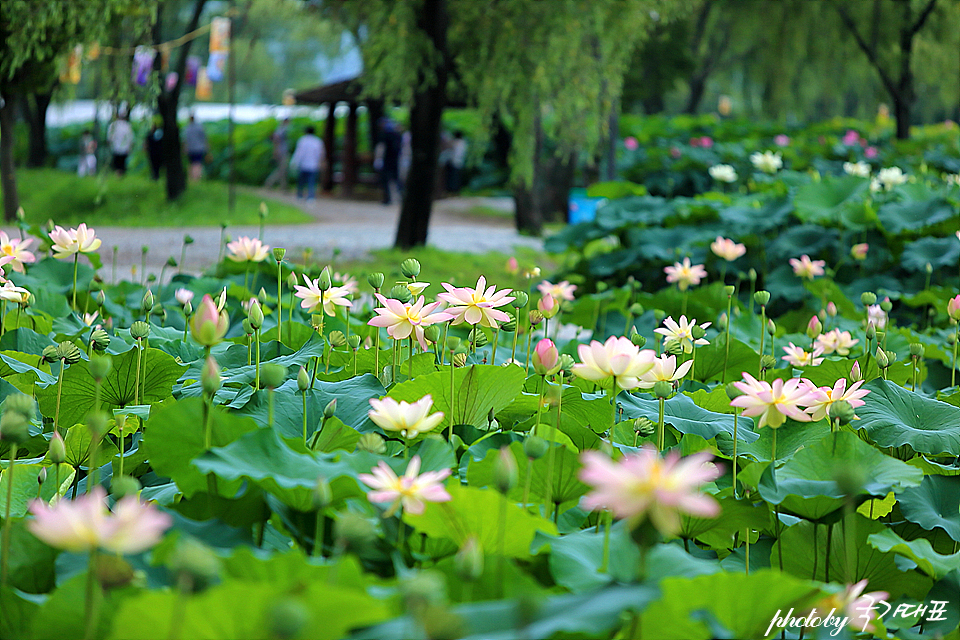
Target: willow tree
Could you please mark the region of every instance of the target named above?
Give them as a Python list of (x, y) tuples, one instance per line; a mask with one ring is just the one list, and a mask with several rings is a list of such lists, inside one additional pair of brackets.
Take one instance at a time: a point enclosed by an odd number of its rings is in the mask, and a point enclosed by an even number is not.
[[(538, 165), (548, 140), (553, 141), (553, 154), (560, 158), (577, 150), (595, 152), (610, 132), (610, 114), (616, 110), (628, 61), (653, 24), (688, 9), (690, 0), (396, 0), (358, 0), (348, 3), (326, 3), (329, 12), (346, 21), (357, 36), (364, 62), (364, 85), (366, 93), (411, 105), (412, 161), (396, 236), (395, 246), (405, 248), (426, 243), (440, 141), (441, 116), (451, 94), (477, 108), (488, 132), (495, 121), (504, 122), (512, 131), (511, 167), (514, 183), (536, 194), (540, 192)], [(535, 233), (541, 231), (540, 207), (518, 207), (518, 228)]]

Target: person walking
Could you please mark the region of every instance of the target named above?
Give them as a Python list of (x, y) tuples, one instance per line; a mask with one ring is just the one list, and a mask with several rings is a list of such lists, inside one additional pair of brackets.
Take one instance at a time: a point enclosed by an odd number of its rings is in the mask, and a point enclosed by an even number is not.
[(85, 129), (82, 133), (79, 146), (80, 150), (78, 168), (78, 176), (82, 177), (87, 176), (95, 175), (97, 170), (97, 160), (96, 155), (97, 143), (89, 129)]
[(462, 174), (466, 159), (467, 151), (467, 145), (462, 131), (456, 130), (450, 146), (448, 161), (446, 168), (446, 174), (447, 180), (446, 191), (451, 194), (458, 194), (462, 186)]
[(201, 180), (203, 176), (204, 163), (208, 150), (207, 138), (204, 130), (201, 124), (197, 122), (194, 115), (190, 115), (189, 123), (184, 132), (184, 148), (190, 164), (190, 170), (189, 174), (191, 181), (195, 182)]
[(269, 175), (264, 184), (265, 187), (270, 188), (275, 186), (279, 186), (281, 190), (286, 190), (287, 182), (288, 160), (289, 149), (288, 144), (288, 134), (290, 119), (289, 117), (284, 119), (274, 132), (271, 137), (273, 149), (273, 156), (277, 165), (274, 171)]
[(392, 200), (391, 185), (396, 183), (398, 191), (403, 192), (399, 177), (399, 166), (402, 143), (401, 135), (397, 130), (396, 125), (388, 118), (381, 118), (379, 122), (380, 135), (375, 150), (375, 159), (374, 164), (380, 175), (383, 192), (383, 205), (390, 205)]
[(319, 173), (326, 161), (324, 142), (315, 135), (315, 128), (310, 125), (305, 128), (305, 133), (298, 141), (292, 157), (289, 163), (298, 171), (297, 190), (297, 198), (303, 198), (304, 191), (306, 191), (308, 200), (314, 200), (316, 195), (316, 186)]
[(159, 180), (161, 169), (163, 165), (163, 135), (162, 120), (159, 116), (155, 116), (152, 122), (152, 126), (145, 139), (144, 144), (144, 149), (149, 161), (152, 179), (155, 181)]
[(127, 167), (127, 161), (134, 142), (134, 135), (133, 130), (127, 118), (126, 114), (119, 113), (115, 119), (108, 128), (108, 141), (112, 155), (112, 166), (117, 175), (121, 176), (125, 175)]

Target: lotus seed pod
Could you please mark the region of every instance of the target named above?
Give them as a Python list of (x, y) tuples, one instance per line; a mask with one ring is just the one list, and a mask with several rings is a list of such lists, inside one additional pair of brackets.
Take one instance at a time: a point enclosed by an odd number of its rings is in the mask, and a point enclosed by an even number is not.
[(912, 343), (909, 345), (911, 357), (917, 359), (924, 355), (924, 348), (923, 344), (919, 343)]
[(637, 332), (633, 327), (630, 338), (632, 344), (642, 349), (645, 345), (647, 341), (645, 337)]
[(895, 351), (891, 350), (885, 350), (886, 355), (888, 363), (893, 364), (899, 359)]
[(684, 352), (683, 346), (679, 340), (673, 339), (672, 338), (667, 340), (664, 344), (664, 352), (669, 355), (678, 356), (682, 355)]
[(141, 308), (144, 312), (152, 309), (154, 305), (154, 296), (151, 290), (147, 289), (142, 299), (141, 304)]
[(529, 296), (526, 292), (522, 291), (515, 291), (511, 294), (514, 296), (514, 300), (509, 304), (516, 309), (522, 308), (526, 306), (529, 300)]
[(889, 365), (889, 359), (886, 352), (881, 348), (878, 348), (876, 354), (876, 358), (878, 365), (881, 369), (886, 369)]
[(176, 548), (167, 561), (167, 567), (174, 575), (178, 577), (177, 584), (188, 591), (199, 592), (204, 590), (218, 579), (221, 569), (221, 559), (208, 547), (194, 538), (184, 536), (179, 539)]
[(221, 387), (222, 382), (217, 361), (210, 355), (207, 359), (201, 371), (201, 386), (204, 393), (208, 396), (213, 396)]
[(485, 332), (478, 326), (476, 326), (471, 331), (468, 338), (470, 342), (475, 344), (477, 348), (482, 348), (488, 344), (488, 339)]
[(108, 347), (112, 338), (104, 329), (97, 329), (92, 332), (90, 340), (94, 350), (101, 352), (105, 351)]
[(51, 462), (58, 464), (65, 462), (66, 457), (65, 444), (63, 439), (59, 432), (54, 432), (51, 438), (48, 448), (48, 456)]
[(458, 552), (455, 557), (455, 564), (458, 576), (462, 581), (471, 582), (478, 580), (482, 576), (484, 568), (484, 556), (482, 546), (475, 536), (469, 536), (465, 541)]
[(305, 604), (291, 597), (287, 597), (273, 604), (267, 612), (267, 627), (269, 631), (269, 637), (278, 640), (292, 640), (303, 635), (303, 631), (311, 621), (311, 614)]
[(695, 324), (691, 329), (691, 335), (694, 340), (699, 340), (705, 337), (706, 332), (704, 328), (700, 326)]
[(727, 395), (730, 400), (732, 400), (745, 394), (732, 382), (726, 384), (725, 389)]
[(948, 345), (952, 347), (952, 345), (956, 344), (957, 339), (956, 334), (957, 333), (949, 333), (947, 336), (946, 340)]
[(333, 417), (336, 411), (337, 405), (337, 399), (333, 397), (325, 407), (323, 413), (323, 417), (325, 420)]
[(867, 291), (861, 294), (861, 302), (867, 306), (872, 305), (877, 303), (877, 297), (875, 293)]
[(383, 273), (379, 272), (375, 272), (368, 275), (367, 280), (369, 285), (374, 289), (379, 291), (379, 290), (383, 285), (385, 277)]
[(98, 559), (93, 573), (101, 589), (107, 591), (128, 586), (136, 579), (137, 573), (131, 565), (121, 556), (105, 554)]
[(878, 330), (876, 331), (875, 332), (875, 338), (877, 342), (882, 343), (884, 341), (885, 337), (885, 332)]
[(546, 455), (549, 448), (548, 442), (544, 439), (538, 436), (530, 434), (524, 441), (524, 452), (527, 457), (532, 460), (536, 460)]
[(413, 296), (409, 289), (404, 285), (396, 285), (391, 288), (388, 297), (399, 301), (404, 304), (408, 303), (412, 300)]
[(51, 363), (56, 361), (59, 359), (57, 355), (57, 347), (54, 345), (49, 345), (42, 350), (42, 357), (46, 362)]
[(838, 400), (830, 404), (829, 411), (829, 417), (833, 420), (839, 420), (841, 424), (847, 424), (856, 418), (854, 409), (848, 401), (844, 400)]
[(184, 245), (191, 245), (195, 242), (193, 237), (189, 235), (185, 235), (183, 241)]
[(770, 295), (769, 291), (761, 290), (754, 293), (754, 300), (758, 305), (765, 306), (769, 303)]
[(663, 380), (659, 380), (654, 384), (653, 391), (656, 398), (663, 399), (668, 398), (672, 394), (673, 388), (671, 383)]
[(880, 302), (880, 306), (881, 310), (885, 313), (889, 313), (892, 309), (893, 305), (889, 298), (885, 298), (884, 300)]
[(508, 333), (512, 333), (516, 331), (517, 323), (515, 314), (508, 311), (506, 312), (509, 317), (508, 321), (501, 322), (499, 328), (503, 331)]
[(572, 368), (576, 363), (575, 359), (571, 355), (567, 354), (560, 354), (560, 370), (564, 376), (569, 377), (572, 373)]
[(462, 368), (466, 365), (467, 359), (467, 353), (455, 353), (453, 357), (453, 363), (454, 367)]
[(643, 315), (645, 310), (643, 306), (639, 303), (633, 303), (629, 308), (629, 312), (631, 316), (637, 317)]
[(276, 363), (269, 362), (261, 365), (261, 380), (265, 388), (272, 389), (276, 389), (280, 387), (286, 378), (286, 367)]
[(760, 359), (761, 368), (764, 370), (769, 370), (775, 368), (776, 364), (776, 358), (769, 354), (764, 354)]
[(648, 437), (654, 435), (657, 426), (651, 419), (644, 417), (639, 417), (634, 422), (634, 430), (642, 437)]
[(116, 477), (111, 480), (111, 494), (117, 499), (127, 496), (137, 495), (140, 491), (142, 487), (141, 483), (135, 477), (126, 476)]
[(342, 331), (337, 330), (331, 331), (328, 335), (328, 340), (332, 347), (336, 349), (345, 347), (347, 344), (347, 339), (345, 335)]
[(79, 362), (82, 357), (82, 351), (72, 342), (67, 341), (59, 343), (56, 348), (57, 358), (71, 365)]
[(250, 300), (250, 305), (248, 311), (247, 318), (249, 321), (251, 328), (258, 331), (262, 326), (264, 318), (263, 312), (259, 302), (255, 298)]
[(735, 287), (731, 285), (724, 286), (724, 290), (728, 298), (732, 297), (736, 291), (736, 287)]
[(376, 534), (374, 524), (365, 517), (357, 513), (346, 511), (337, 514), (337, 519), (334, 524), (334, 536), (338, 546), (348, 549), (361, 550), (373, 542)]
[(663, 322), (666, 317), (666, 312), (661, 309), (654, 309), (654, 318), (657, 325)]
[(460, 347), (461, 343), (461, 338), (454, 336), (447, 336), (445, 343), (446, 349), (450, 351), (456, 351)]
[(531, 310), (528, 315), (531, 326), (537, 326), (544, 321), (544, 317), (540, 311), (536, 310)]
[[(358, 350), (360, 346), (361, 342), (361, 336), (357, 334), (352, 334), (347, 338), (347, 342), (350, 348), (354, 351)], [(436, 340), (431, 341), (436, 343)]]
[(286, 249), (281, 247), (274, 247), (272, 251), (275, 261), (279, 263), (283, 261), (286, 253)]
[(109, 425), (109, 417), (104, 411), (95, 411), (87, 416), (86, 423), (88, 429), (94, 437), (100, 437), (106, 433)]
[(20, 444), (29, 439), (29, 420), (22, 414), (18, 412), (5, 410), (0, 418), (0, 440)]
[(330, 484), (324, 476), (319, 476), (313, 490), (313, 501), (315, 509), (321, 509), (325, 508), (331, 504), (333, 500), (332, 490)]
[(143, 321), (135, 321), (129, 329), (131, 337), (138, 341), (147, 338), (150, 332), (150, 325)]
[(298, 373), (297, 378), (298, 391), (305, 392), (310, 386), (310, 377), (308, 373), (305, 368), (301, 366)]
[(493, 472), (494, 486), (501, 494), (506, 495), (517, 484), (518, 478), (518, 467), (515, 459), (509, 447), (502, 447), (495, 456)]
[(403, 261), (400, 266), (401, 272), (404, 277), (411, 279), (418, 277), (421, 271), (421, 264), (416, 258), (408, 258)]
[(112, 358), (108, 355), (95, 355), (91, 356), (88, 366), (88, 371), (95, 381), (101, 381), (105, 379), (112, 368)]
[(439, 340), (440, 336), (440, 330), (439, 326), (435, 325), (430, 325), (424, 329), (424, 337), (427, 342), (434, 344)]
[(604, 281), (598, 281), (596, 284), (596, 289), (598, 293), (602, 293), (606, 291), (609, 287), (609, 285)]
[(261, 306), (265, 305), (268, 298), (268, 295), (265, 288), (261, 287), (257, 295), (257, 299)]
[(324, 292), (328, 291), (332, 286), (332, 281), (330, 272), (329, 267), (324, 267), (320, 274), (318, 278), (317, 284), (319, 289)]
[(386, 445), (383, 437), (376, 433), (362, 434), (357, 443), (358, 450), (365, 451), (379, 455), (386, 452)]

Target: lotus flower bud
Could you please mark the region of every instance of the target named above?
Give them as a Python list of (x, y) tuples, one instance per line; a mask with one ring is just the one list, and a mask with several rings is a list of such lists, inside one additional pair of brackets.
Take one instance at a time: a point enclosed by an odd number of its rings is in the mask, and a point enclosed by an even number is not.
[(957, 338), (956, 333), (948, 333), (946, 340), (946, 341), (949, 346), (956, 344)]
[(182, 306), (184, 315), (189, 318), (193, 313), (192, 301), (186, 301)]
[(454, 354), (452, 361), (454, 367), (461, 368), (465, 366), (467, 361), (467, 354), (460, 352)]
[(141, 304), (141, 310), (148, 311), (152, 309), (154, 305), (154, 296), (151, 290), (147, 289), (142, 299)]
[(552, 375), (560, 369), (559, 351), (553, 341), (548, 339), (542, 339), (536, 345), (531, 355), (531, 359), (534, 370), (538, 375), (545, 376)]
[(737, 288), (731, 285), (728, 285), (724, 287), (724, 290), (728, 298), (731, 298), (734, 294)]
[(54, 345), (47, 345), (42, 351), (42, 356), (43, 360), (49, 363), (55, 362), (59, 359), (57, 355), (57, 347)]
[(827, 316), (831, 317), (835, 317), (837, 315), (838, 311), (837, 307), (835, 303), (831, 301), (827, 303), (826, 308), (826, 312)]
[(359, 439), (357, 445), (358, 450), (365, 451), (379, 455), (386, 452), (386, 445), (383, 437), (376, 433), (369, 433), (361, 435)]
[(609, 286), (606, 282), (601, 280), (596, 283), (596, 289), (598, 293), (602, 293), (606, 291), (609, 287)]
[(66, 458), (65, 444), (63, 439), (59, 432), (54, 432), (51, 438), (48, 449), (48, 456), (51, 462), (58, 464), (65, 462)]
[(549, 295), (544, 295), (539, 299), (537, 306), (538, 309), (545, 318), (549, 319), (554, 317), (559, 311), (559, 305), (554, 297)]
[(470, 536), (465, 541), (455, 557), (455, 564), (458, 576), (462, 581), (471, 582), (478, 580), (482, 576), (484, 568), (484, 556), (482, 547), (475, 536)]
[(947, 306), (947, 315), (952, 319), (956, 321), (960, 322), (960, 295), (958, 295), (948, 301)]
[(877, 331), (875, 326), (872, 322), (867, 325), (865, 332), (866, 340), (872, 340), (876, 338)]
[(329, 267), (325, 267), (321, 272), (318, 278), (317, 283), (319, 289), (324, 292), (328, 291), (332, 286), (332, 282)]
[(882, 348), (878, 348), (876, 354), (876, 358), (878, 365), (881, 369), (886, 369), (889, 365), (889, 359), (886, 352)]
[(765, 306), (769, 303), (770, 297), (770, 293), (765, 290), (761, 290), (754, 293), (754, 300), (757, 304), (761, 306)]
[(854, 361), (851, 371), (850, 378), (853, 383), (863, 380), (860, 366), (858, 361)]
[(328, 402), (324, 409), (323, 413), (323, 417), (325, 420), (333, 417), (336, 411), (337, 405), (337, 400), (338, 399), (334, 398)]
[(725, 388), (726, 393), (729, 399), (732, 400), (745, 394), (732, 382), (726, 385)]
[(822, 332), (823, 326), (819, 318), (815, 315), (811, 317), (811, 318), (806, 327), (806, 336), (812, 340), (817, 338)]
[(671, 383), (664, 380), (659, 380), (654, 385), (653, 390), (654, 396), (661, 400), (667, 398), (673, 393), (673, 387)]
[(281, 247), (274, 247), (272, 251), (275, 261), (279, 263), (283, 261), (284, 257), (285, 257), (286, 249)]
[(885, 298), (879, 303), (881, 310), (885, 313), (889, 313), (892, 309), (893, 305), (889, 298)]
[[(438, 325), (430, 325), (424, 329), (424, 337), (426, 341), (432, 344), (436, 344), (440, 337), (440, 329)], [(351, 336), (352, 339), (354, 336)]]
[(855, 411), (848, 401), (844, 400), (838, 400), (830, 404), (828, 413), (831, 420), (839, 420), (841, 424), (847, 424), (856, 418)]
[(112, 368), (112, 358), (108, 355), (95, 355), (90, 358), (88, 365), (88, 371), (95, 381), (101, 381), (105, 379)]
[(514, 296), (514, 300), (509, 304), (516, 309), (520, 309), (523, 308), (527, 305), (529, 300), (529, 296), (526, 292), (522, 291), (513, 291), (512, 294)]
[(310, 377), (308, 373), (305, 368), (301, 366), (298, 373), (297, 378), (298, 391), (305, 392), (310, 386)]
[(389, 297), (397, 300), (404, 304), (408, 303), (412, 298), (412, 294), (406, 286), (402, 285), (396, 285), (389, 291)]
[(642, 315), (645, 310), (643, 306), (639, 303), (634, 303), (629, 306), (628, 313), (632, 316), (637, 317)]
[(482, 348), (488, 344), (488, 337), (479, 326), (475, 326), (470, 332), (468, 336), (469, 342), (475, 344), (476, 348)]
[(268, 295), (265, 288), (261, 287), (257, 295), (257, 299), (261, 306), (266, 304), (267, 299)]
[(298, 282), (299, 282), (296, 274), (292, 272), (289, 275), (286, 280), (286, 284), (288, 289), (293, 290), (295, 286), (297, 286)]
[(640, 435), (640, 437), (648, 437), (653, 435), (656, 431), (656, 424), (648, 418), (644, 417), (638, 417), (634, 422), (634, 429), (636, 433)]
[(329, 483), (325, 477), (319, 476), (313, 490), (313, 500), (315, 508), (320, 509), (325, 508), (331, 504), (333, 499), (333, 495), (331, 487)]
[(201, 386), (205, 394), (212, 397), (221, 387), (221, 377), (219, 371), (219, 366), (214, 358), (210, 355), (207, 359), (201, 371)]
[(5, 409), (0, 419), (0, 440), (11, 442), (15, 444), (20, 444), (29, 439), (29, 428), (30, 422), (22, 413), (15, 411), (10, 411)]
[(729, 319), (726, 312), (722, 312), (719, 317), (716, 324), (717, 329), (722, 332), (726, 330), (729, 323)]
[(866, 306), (876, 304), (877, 300), (876, 294), (872, 292), (866, 291), (861, 294), (861, 302)]
[(218, 556), (208, 547), (194, 538), (190, 537), (181, 537), (178, 541), (176, 548), (167, 561), (167, 568), (178, 578), (176, 583), (188, 591), (195, 592), (203, 591), (213, 582), (217, 580), (221, 570), (221, 562)]
[(262, 326), (264, 319), (264, 315), (259, 302), (254, 297), (250, 302), (247, 315), (250, 325), (254, 331), (259, 330)]
[(772, 336), (776, 334), (776, 325), (772, 319), (768, 319), (766, 329), (768, 334)]
[(560, 354), (560, 369), (564, 376), (568, 376), (572, 375), (572, 368), (576, 362), (572, 356), (568, 354)]
[(454, 336), (447, 336), (445, 345), (447, 350), (452, 351), (456, 351), (460, 347), (461, 343), (461, 338)]
[(333, 348), (344, 348), (347, 344), (347, 339), (345, 335), (342, 331), (336, 330), (328, 333), (328, 340)]
[(141, 490), (142, 486), (138, 479), (127, 475), (111, 478), (111, 494), (117, 499), (125, 496), (138, 494)]
[(86, 425), (92, 436), (98, 438), (105, 434), (109, 423), (109, 419), (106, 413), (102, 411), (94, 411), (87, 416)]
[(241, 325), (244, 335), (249, 336), (253, 335), (254, 330), (250, 323), (249, 319), (245, 318), (241, 321)]
[(77, 345), (72, 342), (65, 341), (56, 346), (57, 359), (63, 360), (67, 364), (76, 364), (82, 359), (82, 353)]
[(541, 312), (537, 310), (533, 310), (529, 312), (528, 316), (531, 326), (537, 326), (544, 321), (544, 317)]
[[(229, 328), (228, 316), (220, 311), (210, 295), (204, 295), (197, 312), (190, 319), (190, 332), (194, 339), (202, 346), (212, 347), (222, 341)], [(220, 297), (225, 301), (226, 288)]]
[(374, 525), (365, 517), (357, 513), (346, 511), (339, 514), (334, 526), (334, 535), (339, 547), (357, 550), (362, 549), (371, 543), (375, 536)]
[(932, 273), (933, 269), (931, 262), (927, 262), (924, 267), (925, 271), (928, 275)]
[(493, 473), (494, 485), (501, 494), (506, 495), (517, 484), (518, 478), (518, 469), (516, 461), (509, 447), (502, 447), (496, 455), (494, 462)]
[(414, 279), (419, 276), (421, 269), (421, 264), (416, 258), (407, 258), (400, 264), (400, 269), (403, 276), (409, 279)]
[(269, 362), (261, 365), (261, 380), (267, 389), (276, 389), (282, 385), (286, 377), (286, 368), (280, 364)]
[(369, 285), (378, 292), (383, 285), (385, 279), (384, 274), (379, 272), (375, 272), (368, 275), (367, 280)]
[(549, 448), (549, 443), (541, 437), (530, 434), (524, 441), (524, 452), (527, 457), (532, 460), (536, 460), (544, 456), (547, 452)]

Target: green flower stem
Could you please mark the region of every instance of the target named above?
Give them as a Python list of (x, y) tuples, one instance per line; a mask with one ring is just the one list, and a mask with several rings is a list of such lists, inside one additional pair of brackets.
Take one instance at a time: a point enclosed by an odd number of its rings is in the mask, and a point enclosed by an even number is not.
[(13, 495), (15, 460), (16, 461), (18, 446), (16, 442), (12, 442), (10, 452), (10, 461), (7, 472), (7, 490), (3, 529), (2, 548), (0, 551), (0, 592), (6, 587), (8, 571), (8, 558), (9, 552), (12, 520), (10, 514)]
[(408, 378), (413, 378), (413, 354), (414, 350), (413, 341), (413, 335), (411, 334), (408, 338), (409, 349), (408, 370)]
[(290, 296), (288, 307), (288, 323), (292, 323), (292, 315), (295, 305), (295, 295), (294, 291), (291, 291)]
[(278, 344), (282, 343), (282, 262), (278, 260), (277, 265), (277, 323), (278, 333), (277, 340)]
[(134, 405), (140, 405), (140, 380), (141, 364), (142, 348), (141, 342), (137, 340), (136, 348), (137, 352), (135, 382), (135, 394)]
[(491, 361), (491, 364), (496, 364), (496, 356), (498, 344), (499, 331), (499, 327), (495, 327), (493, 330), (494, 337)]
[(99, 447), (102, 434), (91, 432), (91, 441), (88, 452), (88, 473), (86, 493), (90, 493), (94, 485), (98, 484), (98, 471), (97, 458), (99, 454)]
[[(766, 326), (765, 305), (761, 305), (760, 308), (761, 317), (760, 338), (760, 347), (759, 351), (761, 362), (764, 351)], [(762, 365), (759, 366), (759, 375), (762, 376)]]
[(750, 538), (752, 531), (749, 527), (746, 531), (747, 535), (745, 541), (745, 574), (749, 576), (750, 570)]
[(187, 334), (189, 326), (189, 318), (186, 313), (185, 309), (182, 309), (184, 320), (184, 326), (182, 339), (185, 343), (187, 339)]
[(249, 267), (245, 270), (244, 289), (248, 291), (249, 281), (249, 275), (250, 275), (249, 271)]
[(681, 315), (686, 315), (687, 310), (688, 294), (688, 290), (684, 289), (682, 292), (681, 309)]
[(610, 545), (609, 546), (612, 515), (608, 510), (601, 513), (600, 517), (603, 521), (604, 527), (604, 532), (603, 549), (602, 562), (598, 570), (599, 573), (606, 573), (609, 565)]
[(539, 430), (541, 412), (543, 403), (544, 395), (545, 376), (541, 376), (539, 387), (537, 409), (535, 416), (535, 423), (533, 428), (535, 432)]
[(498, 579), (497, 581), (499, 592), (498, 598), (504, 597), (505, 569), (506, 554), (505, 551), (506, 529), (506, 524), (508, 501), (505, 494), (500, 501), (500, 508), (498, 516), (498, 556), (497, 567)]
[(958, 343), (960, 343), (960, 322), (958, 324), (955, 336), (955, 341), (953, 347), (951, 374), (951, 387), (955, 386), (958, 349)]
[(398, 340), (394, 338), (392, 342), (392, 355), (391, 378), (391, 383), (395, 385), (396, 383), (396, 371), (398, 366), (399, 358), (399, 353)]
[(735, 500), (737, 497), (737, 483), (738, 461), (737, 449), (738, 445), (737, 433), (738, 431), (738, 426), (739, 408), (734, 408), (733, 454), (733, 468), (732, 473), (733, 477), (732, 481), (733, 493)]
[(73, 282), (72, 301), (72, 308), (76, 310), (77, 306), (76, 299), (77, 287), (78, 265), (79, 253), (75, 253), (74, 256)]
[(511, 361), (515, 362), (516, 354), (516, 350), (520, 329), (520, 325), (518, 321), (514, 331), (512, 346)]
[(453, 362), (454, 351), (451, 349), (449, 369), (450, 367), (450, 411), (448, 433), (448, 442), (452, 444), (452, 440), (454, 420), (454, 415), (456, 407), (455, 384), (455, 368)]
[(307, 446), (307, 417), (306, 394), (306, 390), (304, 390), (301, 395), (302, 395), (303, 428), (303, 435), (304, 445)]
[(616, 376), (611, 379), (611, 393), (612, 415), (612, 428), (616, 426), (617, 420), (617, 408), (616, 397), (618, 392)]
[(275, 391), (271, 387), (268, 391), (268, 427), (272, 428), (274, 423)]
[(665, 433), (664, 435), (665, 427), (664, 417), (665, 407), (665, 398), (658, 398), (659, 408), (658, 415), (657, 438), (657, 447), (658, 451), (662, 452), (665, 444)]
[(126, 415), (122, 415), (117, 417), (122, 419), (117, 423), (119, 438), (119, 477), (123, 478), (124, 472), (125, 441), (124, 429), (126, 420)]
[(261, 355), (260, 334), (260, 330), (256, 328), (254, 335), (254, 339), (256, 343), (256, 358), (255, 379), (255, 383), (254, 387), (256, 391), (260, 389), (260, 371)]
[(314, 357), (314, 364), (311, 376), (310, 387), (308, 388), (313, 389), (319, 365), (320, 357)]
[(525, 511), (529, 511), (528, 503), (529, 501), (529, 496), (531, 485), (532, 473), (533, 459), (528, 457), (525, 473), (525, 478), (522, 504)]
[(690, 370), (689, 375), (691, 381), (695, 381), (695, 365), (696, 347), (696, 343), (694, 342), (691, 348), (691, 366)]
[(325, 527), (324, 529), (325, 520), (324, 509), (318, 509), (316, 514), (315, 531), (313, 550), (311, 555), (315, 557), (323, 557), (323, 549), (325, 542)]
[(63, 371), (65, 367), (65, 360), (61, 359), (60, 362), (61, 366), (58, 375), (57, 401), (56, 406), (54, 424), (54, 432), (58, 434), (59, 417), (62, 393)]
[(93, 640), (96, 636), (98, 618), (98, 614), (102, 592), (96, 580), (96, 572), (99, 555), (99, 549), (93, 548), (90, 552), (86, 582), (85, 605), (85, 625), (84, 640)]
[(526, 347), (525, 370), (525, 374), (529, 375), (529, 366), (532, 334), (534, 330), (532, 323), (530, 323), (528, 317), (528, 332), (526, 338)]

